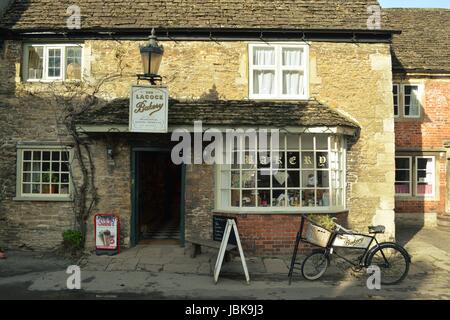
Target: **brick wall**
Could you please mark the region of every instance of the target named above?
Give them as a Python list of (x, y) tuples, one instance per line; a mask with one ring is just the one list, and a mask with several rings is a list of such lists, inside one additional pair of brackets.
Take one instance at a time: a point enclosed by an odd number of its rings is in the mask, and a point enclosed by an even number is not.
[(395, 123), (395, 131), (397, 152), (408, 151), (407, 153), (420, 155), (423, 151), (428, 155), (435, 155), (438, 169), (437, 174), (437, 197), (433, 199), (427, 199), (413, 198), (403, 199), (399, 197), (396, 200), (396, 212), (400, 214), (410, 214), (420, 220), (423, 219), (422, 215), (433, 214), (441, 215), (446, 212), (447, 184), (449, 179), (446, 167), (447, 163), (445, 153), (444, 142), (450, 139), (450, 78), (439, 79), (406, 77), (406, 79), (401, 79), (396, 77), (395, 83), (402, 83), (423, 84), (424, 88), (423, 107), (420, 119), (398, 119)]

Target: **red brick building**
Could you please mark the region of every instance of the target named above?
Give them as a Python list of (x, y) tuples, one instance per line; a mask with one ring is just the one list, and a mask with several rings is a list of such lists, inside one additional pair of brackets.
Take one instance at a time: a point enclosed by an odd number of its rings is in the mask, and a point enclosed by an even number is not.
[(393, 47), (393, 74), (396, 146), (396, 220), (434, 227), (440, 219), (439, 224), (446, 224), (444, 215), (449, 211), (448, 201), (449, 175), (448, 161), (449, 157), (448, 141), (450, 140), (450, 41), (448, 23), (450, 19), (450, 10), (440, 9), (390, 9), (385, 11), (385, 15), (393, 28), (402, 30), (402, 34), (394, 36)]

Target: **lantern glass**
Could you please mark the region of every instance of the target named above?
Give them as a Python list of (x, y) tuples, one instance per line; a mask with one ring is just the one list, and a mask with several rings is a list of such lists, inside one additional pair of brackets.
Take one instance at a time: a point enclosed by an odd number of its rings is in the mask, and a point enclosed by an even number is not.
[(157, 46), (150, 45), (146, 47), (142, 47), (140, 51), (141, 55), (142, 62), (143, 68), (143, 73), (146, 75), (157, 75), (159, 70), (160, 65), (162, 60), (163, 53), (163, 49), (162, 48)]

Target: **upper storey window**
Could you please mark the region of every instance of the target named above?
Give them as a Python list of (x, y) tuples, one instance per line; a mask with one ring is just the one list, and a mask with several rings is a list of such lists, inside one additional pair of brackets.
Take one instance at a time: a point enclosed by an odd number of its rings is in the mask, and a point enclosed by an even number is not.
[(249, 47), (249, 96), (253, 99), (308, 99), (308, 45), (280, 44), (251, 44)]
[(421, 110), (423, 106), (423, 94), (424, 90), (423, 85), (417, 84), (393, 84), (394, 110), (394, 116), (398, 118), (398, 117), (407, 118), (416, 118), (416, 119), (421, 117)]
[(24, 46), (23, 69), (23, 80), (28, 81), (81, 80), (82, 76), (82, 45), (78, 44), (29, 44)]

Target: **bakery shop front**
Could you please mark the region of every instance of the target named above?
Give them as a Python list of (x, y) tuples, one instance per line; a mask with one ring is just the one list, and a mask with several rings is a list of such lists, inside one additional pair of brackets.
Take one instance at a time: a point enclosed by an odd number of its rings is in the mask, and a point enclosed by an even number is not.
[(172, 99), (168, 100), (168, 133), (141, 133), (131, 132), (129, 99), (118, 99), (81, 115), (77, 121), (78, 130), (106, 149), (110, 148), (117, 163), (110, 168), (111, 176), (130, 168), (130, 190), (122, 190), (129, 195), (131, 202), (130, 216), (126, 217), (126, 211), (121, 213), (121, 220), (129, 219), (130, 223), (125, 226), (129, 233), (130, 245), (168, 242), (183, 245), (191, 238), (212, 239), (214, 216), (236, 218), (244, 248), (253, 254), (287, 254), (291, 249), (302, 213), (332, 214), (346, 217), (346, 150), (357, 138), (359, 128), (355, 123), (334, 110), (316, 101), (295, 102), (211, 101), (182, 102)]

